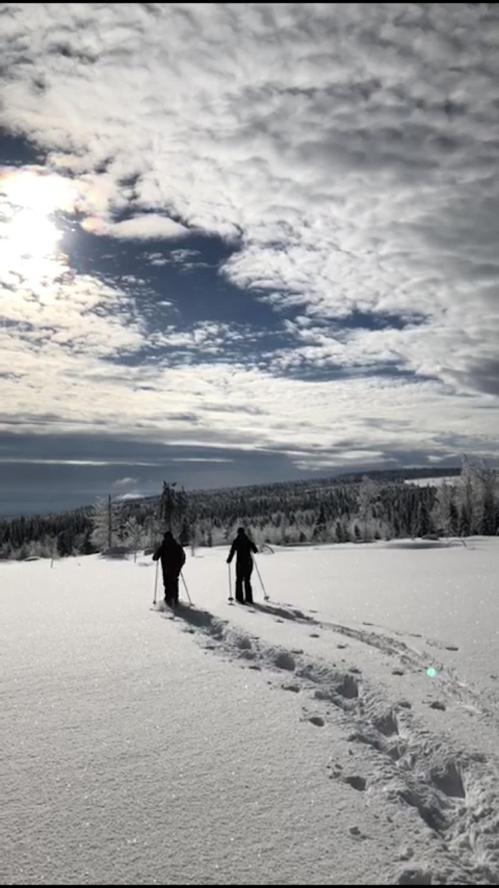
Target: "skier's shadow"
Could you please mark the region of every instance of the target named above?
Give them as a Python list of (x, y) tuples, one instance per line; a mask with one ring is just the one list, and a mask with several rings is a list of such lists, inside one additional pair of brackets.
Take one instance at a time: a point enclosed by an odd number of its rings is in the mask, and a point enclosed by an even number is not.
[[(179, 602), (175, 610), (175, 617), (181, 619), (186, 623), (194, 628), (214, 637), (220, 637), (223, 632), (223, 623), (228, 621), (224, 621), (205, 610), (195, 609), (185, 604)], [(173, 613), (168, 616), (173, 616)]]
[(262, 604), (253, 602), (250, 606), (252, 608), (263, 613), (271, 614), (287, 620), (311, 623), (316, 623), (317, 621), (313, 618), (308, 616), (301, 611), (295, 608), (290, 609), (269, 604), (270, 603)]
[[(174, 616), (193, 628), (187, 631), (198, 630), (216, 639), (221, 639), (224, 634), (225, 627), (229, 621), (216, 616), (208, 611), (190, 607), (189, 605), (179, 602), (174, 613), (168, 610), (162, 612), (164, 616), (170, 619)], [(295, 622), (305, 622), (309, 624), (317, 624), (316, 620), (297, 609), (289, 609), (275, 605), (255, 603), (248, 605), (248, 610), (252, 610)]]

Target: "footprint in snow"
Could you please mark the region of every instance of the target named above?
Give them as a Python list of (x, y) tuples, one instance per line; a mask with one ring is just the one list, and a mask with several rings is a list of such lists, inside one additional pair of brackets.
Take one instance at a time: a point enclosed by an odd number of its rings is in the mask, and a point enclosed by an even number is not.
[(319, 716), (314, 715), (310, 717), (309, 716), (308, 721), (313, 724), (321, 727), (325, 725), (324, 719)]
[(369, 837), (368, 836), (362, 833), (359, 827), (355, 826), (349, 828), (349, 832), (352, 836), (361, 840), (367, 839)]
[(356, 790), (361, 791), (365, 791), (366, 787), (366, 781), (364, 778), (357, 775), (353, 775), (344, 779), (346, 783)]
[(396, 884), (401, 885), (432, 885), (432, 873), (419, 867), (412, 867), (402, 870), (400, 873)]
[(274, 658), (274, 664), (277, 668), (284, 669), (290, 671), (294, 671), (296, 665), (293, 657), (287, 652), (281, 650)]

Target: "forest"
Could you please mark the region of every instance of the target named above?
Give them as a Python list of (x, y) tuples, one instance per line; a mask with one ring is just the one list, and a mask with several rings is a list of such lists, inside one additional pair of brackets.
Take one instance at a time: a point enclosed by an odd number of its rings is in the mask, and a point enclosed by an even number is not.
[(213, 546), (230, 543), (239, 526), (244, 526), (259, 547), (266, 545), (301, 545), (325, 543), (366, 542), (411, 537), (469, 536), (475, 534), (496, 535), (499, 527), (499, 487), (497, 471), (466, 459), (461, 469), (426, 472), (427, 484), (414, 483), (426, 473), (422, 470), (373, 472), (369, 475), (356, 475), (213, 490), (186, 491), (174, 482), (163, 482), (163, 490), (157, 496), (138, 499), (114, 499), (106, 494), (92, 505), (59, 514), (0, 520), (0, 559), (53, 558), (110, 551), (134, 552), (155, 547), (166, 529), (172, 529), (184, 547)]

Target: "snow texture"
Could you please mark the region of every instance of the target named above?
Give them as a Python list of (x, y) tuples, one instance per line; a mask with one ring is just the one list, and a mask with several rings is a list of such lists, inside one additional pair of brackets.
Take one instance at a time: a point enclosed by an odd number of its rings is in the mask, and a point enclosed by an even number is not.
[(154, 598), (155, 567), (150, 558), (106, 559), (98, 556), (0, 564), (2, 609), (0, 702), (1, 798), (0, 878), (2, 883), (377, 884), (496, 884), (499, 880), (498, 657), (499, 609), (498, 597), (499, 539), (474, 538), (466, 544), (421, 546), (421, 541), (279, 549), (256, 560), (270, 600), (266, 602), (254, 571), (254, 605), (228, 604), (227, 549), (205, 549), (189, 555), (183, 572), (193, 604), (184, 599), (175, 614)]

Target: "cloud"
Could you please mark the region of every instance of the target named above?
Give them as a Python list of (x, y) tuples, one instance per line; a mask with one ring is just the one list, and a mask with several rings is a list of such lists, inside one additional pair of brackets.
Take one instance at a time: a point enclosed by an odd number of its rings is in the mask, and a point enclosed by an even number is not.
[[(28, 281), (19, 280), (14, 295), (6, 296), (1, 307), (5, 327), (0, 333), (3, 354), (2, 371), (14, 366), (17, 373), (48, 372), (52, 362), (65, 361), (72, 356), (85, 356), (89, 367), (92, 360), (131, 352), (143, 346), (144, 330), (140, 319), (135, 318), (133, 301), (123, 290), (107, 286), (92, 276), (82, 275), (75, 277), (62, 268), (60, 276), (53, 278), (57, 271), (57, 259), (54, 270), (50, 267), (50, 280)], [(42, 353), (46, 367), (40, 365), (38, 357)]]
[[(93, 459), (55, 459), (37, 458), (13, 457), (6, 457), (0, 456), (0, 463), (26, 464), (41, 465), (70, 466), (112, 466), (119, 465), (122, 461), (114, 459), (113, 460)], [(133, 465), (149, 466), (156, 465), (155, 463), (140, 461), (142, 462), (134, 462)], [(117, 485), (123, 482), (116, 482)], [(124, 462), (125, 466), (129, 463)]]
[(125, 477), (117, 480), (113, 484), (113, 489), (120, 491), (120, 490), (127, 491), (131, 487), (135, 487), (138, 481), (138, 478), (130, 477)]
[(190, 462), (199, 463), (230, 463), (234, 462), (234, 459), (217, 457), (176, 457), (171, 460), (174, 463), (192, 463)]
[(157, 214), (152, 213), (139, 215), (122, 221), (106, 223), (97, 217), (88, 217), (82, 221), (82, 227), (88, 231), (100, 235), (104, 235), (122, 239), (154, 240), (169, 239), (175, 239), (186, 236), (189, 232), (187, 228), (171, 219)]
[[(226, 318), (185, 329), (171, 325), (150, 337), (131, 292), (90, 275), (45, 287), (20, 285), (12, 273), (3, 283), (9, 291), (2, 372), (22, 374), (6, 380), (8, 396), (28, 417), (53, 397), (66, 421), (111, 422), (128, 434), (138, 430), (170, 439), (284, 448), (298, 444), (317, 460), (345, 458), (340, 438), (349, 439), (351, 450), (387, 456), (403, 440), (405, 447), (445, 453), (451, 434), (489, 453), (497, 437), (499, 302), (497, 150), (499, 146), (498, 8), (482, 4), (73, 4), (36, 6), (36, 16), (26, 16), (22, 5), (7, 6), (1, 46), (5, 78), (0, 124), (48, 149), (48, 169), (71, 177), (85, 229), (120, 240), (185, 239), (185, 250), (152, 254), (151, 264), (197, 265), (187, 238), (193, 232), (224, 238), (232, 248), (219, 273), (246, 293), (248, 301), (265, 301), (288, 322), (289, 346), (254, 354), (251, 364), (222, 362), (245, 333)], [(154, 366), (110, 368), (109, 360), (141, 350), (146, 342), (156, 354)], [(311, 383), (296, 376), (320, 369), (349, 376)], [(376, 430), (364, 418), (375, 411), (388, 424)], [(195, 415), (181, 428), (169, 413)], [(390, 380), (389, 370), (407, 374), (407, 380)], [(405, 429), (388, 427), (395, 417), (407, 422)], [(227, 404), (235, 404), (232, 422), (227, 424)], [(253, 416), (236, 407), (241, 404), (258, 409)], [(171, 355), (184, 350), (185, 367)], [(53, 278), (70, 274), (62, 263)]]

